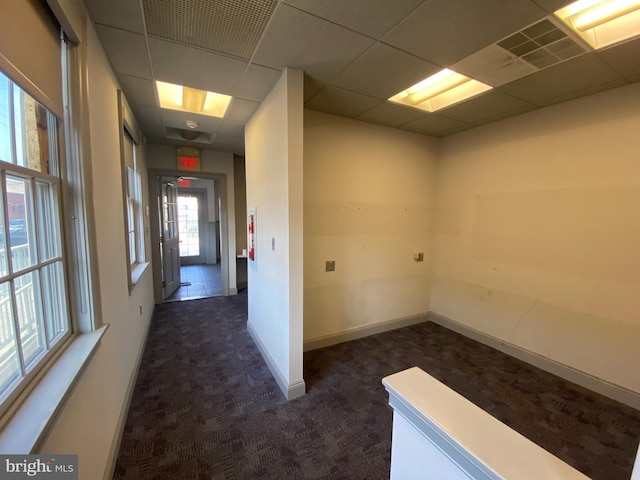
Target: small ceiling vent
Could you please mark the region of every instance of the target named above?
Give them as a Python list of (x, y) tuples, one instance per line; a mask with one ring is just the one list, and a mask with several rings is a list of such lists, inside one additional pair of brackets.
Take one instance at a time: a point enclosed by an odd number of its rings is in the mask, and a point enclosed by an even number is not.
[(250, 59), (278, 3), (278, 0), (193, 0), (189, 1), (179, 0), (142, 0), (147, 30), (149, 35), (245, 60)]
[(549, 20), (545, 19), (497, 43), (497, 45), (517, 57), (540, 69), (542, 69), (585, 53), (585, 49)]

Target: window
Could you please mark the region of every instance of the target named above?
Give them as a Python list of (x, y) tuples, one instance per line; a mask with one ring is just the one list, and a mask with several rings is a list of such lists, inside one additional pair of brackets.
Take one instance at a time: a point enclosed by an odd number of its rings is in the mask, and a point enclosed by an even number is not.
[(140, 249), (138, 247), (139, 240), (141, 237), (139, 230), (140, 220), (140, 216), (139, 212), (141, 207), (139, 181), (138, 174), (136, 170), (135, 153), (135, 147), (133, 141), (125, 129), (124, 135), (125, 139), (124, 143), (126, 151), (124, 158), (131, 157), (131, 162), (126, 162), (125, 168), (126, 176), (126, 199), (127, 221), (127, 232), (129, 251), (129, 262), (130, 268), (134, 268), (137, 264), (142, 262), (145, 258), (139, 258)]
[(122, 123), (121, 145), (122, 149), (123, 181), (126, 238), (129, 278), (129, 287), (131, 292), (147, 264), (145, 251), (144, 226), (141, 179), (138, 167), (136, 148), (139, 142), (140, 136), (138, 128), (121, 91), (119, 93), (119, 104)]
[(4, 405), (18, 394), (39, 368), (72, 332), (67, 306), (65, 270), (62, 242), (61, 207), (61, 184), (58, 161), (58, 119), (49, 111), (0, 72), (0, 236), (0, 401)]

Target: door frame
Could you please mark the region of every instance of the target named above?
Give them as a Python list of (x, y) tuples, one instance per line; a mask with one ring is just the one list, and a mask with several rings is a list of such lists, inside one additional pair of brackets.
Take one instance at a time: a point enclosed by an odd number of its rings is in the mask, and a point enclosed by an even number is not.
[[(218, 196), (220, 203), (220, 242), (221, 292), (223, 296), (237, 295), (236, 277), (235, 212), (229, 212), (227, 175), (201, 172), (189, 172), (189, 176), (215, 181), (218, 189)], [(180, 177), (186, 173), (177, 170), (149, 168), (148, 172), (149, 184), (149, 202), (150, 210), (149, 217), (153, 273), (154, 295), (155, 303), (160, 304), (164, 302), (162, 284), (162, 270), (160, 250), (158, 199), (159, 194), (157, 177), (168, 176)], [(229, 236), (230, 222), (233, 222), (233, 236)], [(230, 252), (233, 252), (233, 262), (230, 261)]]

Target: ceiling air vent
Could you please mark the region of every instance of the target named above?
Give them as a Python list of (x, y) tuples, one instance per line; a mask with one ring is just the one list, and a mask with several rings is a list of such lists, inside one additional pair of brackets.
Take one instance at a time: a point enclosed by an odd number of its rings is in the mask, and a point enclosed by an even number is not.
[(585, 52), (582, 47), (550, 21), (545, 19), (497, 43), (497, 45), (517, 57), (540, 69), (542, 69), (577, 56)]
[(246, 60), (250, 59), (278, 3), (278, 0), (162, 0), (142, 0), (145, 19), (148, 34), (157, 37)]

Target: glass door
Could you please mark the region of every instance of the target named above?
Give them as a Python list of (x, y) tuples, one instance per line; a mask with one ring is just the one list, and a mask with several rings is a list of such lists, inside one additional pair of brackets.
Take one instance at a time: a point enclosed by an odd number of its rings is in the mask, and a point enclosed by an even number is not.
[(206, 258), (204, 244), (204, 215), (203, 195), (198, 192), (191, 192), (187, 193), (181, 193), (178, 197), (178, 221), (180, 237), (179, 247), (181, 264), (185, 265), (205, 263)]

